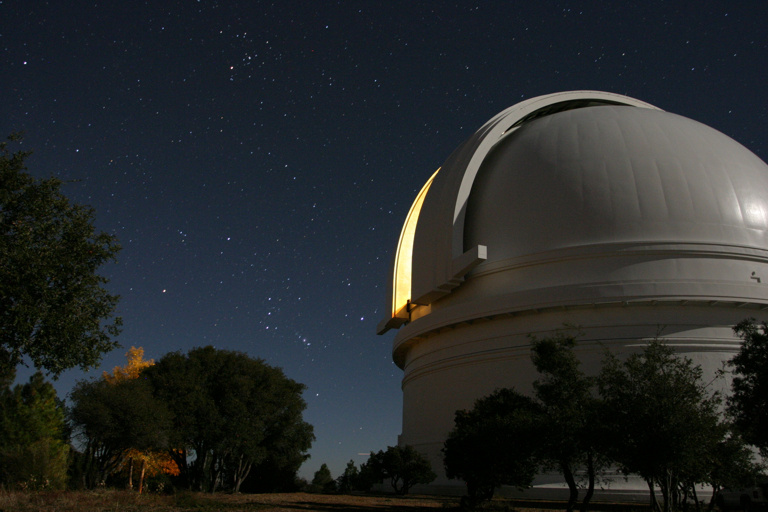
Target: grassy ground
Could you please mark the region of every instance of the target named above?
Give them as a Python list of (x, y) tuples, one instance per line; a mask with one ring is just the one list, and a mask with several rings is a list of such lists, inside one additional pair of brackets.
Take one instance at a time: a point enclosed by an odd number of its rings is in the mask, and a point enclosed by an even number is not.
[[(172, 495), (139, 494), (131, 491), (100, 490), (92, 491), (0, 492), (0, 512), (158, 512), (207, 511), (244, 512), (248, 511), (279, 512), (459, 512), (459, 502), (457, 497), (373, 495), (356, 496), (297, 493), (281, 494), (209, 494), (182, 492)], [(563, 510), (563, 503), (551, 503), (496, 500), (482, 509), (486, 512), (550, 512), (554, 510)], [(591, 509), (597, 511), (611, 511), (624, 512), (647, 510), (645, 506), (596, 503)]]
[(139, 511), (146, 512), (218, 511), (311, 512), (424, 512), (457, 509), (457, 500), (433, 497), (363, 496), (327, 495), (299, 493), (283, 494), (244, 494), (240, 495), (191, 493), (184, 492), (169, 496), (146, 494), (142, 495), (128, 491), (103, 490), (95, 491), (0, 492), (0, 512), (100, 512), (104, 511), (127, 512)]

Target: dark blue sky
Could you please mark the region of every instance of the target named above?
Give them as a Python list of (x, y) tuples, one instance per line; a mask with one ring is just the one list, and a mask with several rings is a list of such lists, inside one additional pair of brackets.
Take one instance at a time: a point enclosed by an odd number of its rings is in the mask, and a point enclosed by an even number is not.
[[(400, 371), (391, 361), (392, 334), (376, 337), (375, 326), (382, 317), (388, 267), (406, 213), (421, 186), (458, 144), (497, 112), (525, 98), (563, 90), (594, 89), (625, 94), (710, 125), (736, 139), (765, 160), (768, 153), (768, 32), (768, 5), (763, 1), (658, 1), (422, 2), (335, 2), (166, 0), (112, 2), (0, 0), (0, 135), (25, 130), (25, 146), (36, 151), (28, 164), (32, 173), (76, 181), (64, 187), (69, 197), (95, 207), (99, 229), (116, 234), (124, 247), (116, 264), (104, 268), (112, 291), (122, 296), (119, 311), (125, 322), (120, 348), (104, 358), (104, 370), (123, 363), (127, 347), (142, 346), (151, 358), (204, 345), (243, 351), (284, 369), (288, 376), (307, 385), (305, 419), (314, 425), (317, 439), (301, 474), (310, 478), (324, 461), (337, 477), (347, 460), (365, 461), (364, 453), (397, 443), (401, 419)], [(76, 380), (102, 374), (101, 370), (68, 372), (55, 384), (63, 397)]]

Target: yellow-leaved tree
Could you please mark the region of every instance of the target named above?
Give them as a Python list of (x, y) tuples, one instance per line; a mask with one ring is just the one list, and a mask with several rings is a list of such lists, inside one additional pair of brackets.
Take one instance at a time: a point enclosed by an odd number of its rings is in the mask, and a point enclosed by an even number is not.
[(141, 347), (134, 347), (132, 346), (126, 354), (127, 362), (124, 367), (117, 366), (113, 369), (113, 373), (103, 372), (103, 376), (106, 381), (112, 384), (125, 380), (137, 378), (140, 374), (142, 370), (154, 364), (154, 359), (144, 360), (144, 349)]
[[(142, 450), (132, 448), (123, 453), (125, 462), (121, 470), (128, 472), (128, 487), (133, 489), (133, 471), (135, 463), (140, 463), (140, 473), (138, 491), (142, 493), (145, 476), (151, 477), (161, 473), (172, 475), (179, 475), (179, 468), (166, 451)], [(102, 377), (110, 384), (116, 384), (123, 381), (138, 378), (142, 370), (155, 364), (153, 359), (144, 360), (144, 348), (132, 346), (126, 354), (127, 362), (124, 367), (116, 366), (112, 373), (104, 372)]]

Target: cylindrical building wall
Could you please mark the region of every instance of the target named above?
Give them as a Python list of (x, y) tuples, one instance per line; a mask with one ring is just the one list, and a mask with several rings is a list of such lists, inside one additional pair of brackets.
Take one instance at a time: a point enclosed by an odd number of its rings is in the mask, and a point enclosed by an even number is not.
[(575, 333), (577, 329), (566, 329), (566, 325), (579, 326), (580, 336), (575, 350), (587, 374), (597, 374), (607, 350), (620, 357), (642, 350), (646, 342), (656, 337), (664, 340), (680, 354), (691, 359), (704, 370), (704, 379), (713, 381), (712, 390), (728, 391), (729, 381), (716, 376), (724, 361), (731, 358), (739, 346), (733, 335), (732, 325), (759, 311), (736, 308), (730, 303), (721, 307), (707, 304), (650, 303), (620, 304), (545, 310), (497, 317), (458, 325), (431, 336), (425, 336), (412, 344), (405, 358), (403, 384), (403, 428), (399, 443), (413, 446), (428, 456), (439, 477), (434, 485), (463, 485), (445, 478), (442, 462), (443, 443), (452, 427), (456, 410), (471, 409), (476, 400), (502, 387), (510, 387), (529, 394), (538, 375), (531, 362), (530, 335), (544, 337), (554, 334), (553, 326), (562, 326), (561, 332)]

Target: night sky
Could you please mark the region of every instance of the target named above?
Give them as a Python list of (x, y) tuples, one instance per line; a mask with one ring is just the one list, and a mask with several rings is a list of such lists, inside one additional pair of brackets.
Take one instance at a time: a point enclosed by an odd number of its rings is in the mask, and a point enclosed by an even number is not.
[(121, 295), (119, 313), (125, 324), (118, 349), (105, 356), (103, 368), (88, 372), (69, 370), (54, 384), (63, 398), (77, 381), (124, 363), (127, 348), (141, 345), (150, 359), (208, 344), (261, 357), (307, 387), (305, 420), (314, 425), (317, 439), (300, 474), (309, 478), (325, 462), (336, 478), (347, 461), (364, 462), (368, 452), (396, 444), (401, 425), (401, 371), (391, 362), (392, 333), (377, 337), (374, 327), (383, 316), (388, 269), (404, 218), (418, 190), (456, 147), (494, 114), (526, 98), (564, 90), (593, 89), (624, 94), (708, 124), (739, 141), (766, 161), (768, 157), (768, 2), (755, 1), (635, 1), (383, 2), (153, 0), (149, 1), (1, 0), (0, 5), (0, 136), (23, 129), (32, 174), (67, 179), (64, 191), (72, 200), (94, 206), (98, 229), (117, 235), (123, 247), (116, 263), (101, 268), (112, 292)]

